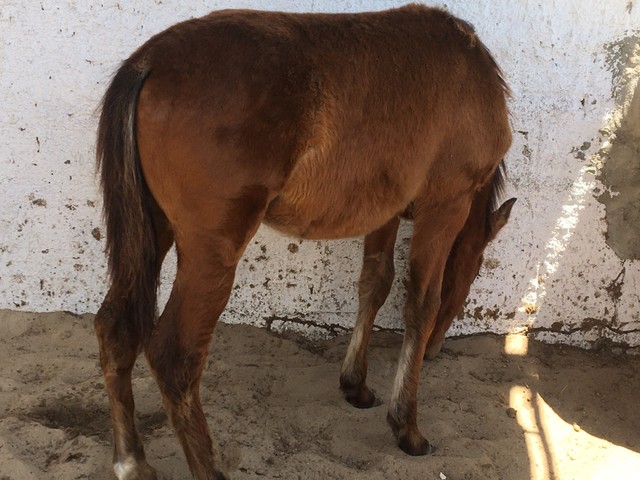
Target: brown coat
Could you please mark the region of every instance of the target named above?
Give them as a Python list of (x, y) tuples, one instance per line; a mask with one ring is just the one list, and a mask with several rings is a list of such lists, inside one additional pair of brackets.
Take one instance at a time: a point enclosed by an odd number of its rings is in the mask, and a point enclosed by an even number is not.
[[(149, 40), (123, 63), (105, 95), (98, 137), (98, 158), (104, 195), (111, 288), (95, 320), (115, 434), (115, 469), (120, 478), (156, 478), (134, 427), (130, 372), (138, 352), (144, 349), (195, 479), (226, 478), (216, 457), (198, 397), (200, 378), (213, 328), (228, 299), (236, 266), (248, 242), (262, 221), (286, 233), (304, 238), (336, 238), (365, 235), (365, 253), (359, 291), (360, 305), (357, 322), (339, 383), (349, 401), (359, 407), (371, 406), (376, 399), (366, 385), (366, 349), (375, 314), (386, 298), (393, 275), (393, 249), (400, 213), (411, 214), (414, 224), (409, 273), (405, 339), (387, 417), (402, 450), (417, 456), (433, 450), (417, 428), (415, 395), (422, 358), (436, 323), (448, 326), (453, 315), (437, 316), (442, 302), (452, 297), (453, 311), (461, 307), (491, 233), (493, 203), (501, 175), (497, 169), (511, 142), (506, 101), (508, 90), (497, 65), (470, 25), (439, 9), (410, 5), (385, 12), (337, 15), (223, 11), (175, 25)], [(156, 282), (165, 253), (175, 241), (179, 267), (170, 300), (159, 319), (155, 319)], [(442, 292), (443, 279), (449, 275), (446, 292)]]

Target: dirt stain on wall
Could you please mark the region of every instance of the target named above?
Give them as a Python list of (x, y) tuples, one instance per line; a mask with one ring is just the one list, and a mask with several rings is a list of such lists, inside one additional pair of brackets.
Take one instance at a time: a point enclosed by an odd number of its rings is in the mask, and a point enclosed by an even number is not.
[(640, 80), (640, 31), (632, 35), (605, 46), (607, 64), (612, 73), (612, 95), (616, 100), (616, 109), (608, 126), (602, 130), (610, 139), (597, 154), (602, 165), (600, 179), (607, 189), (598, 199), (606, 206), (607, 242), (621, 259), (640, 259)]

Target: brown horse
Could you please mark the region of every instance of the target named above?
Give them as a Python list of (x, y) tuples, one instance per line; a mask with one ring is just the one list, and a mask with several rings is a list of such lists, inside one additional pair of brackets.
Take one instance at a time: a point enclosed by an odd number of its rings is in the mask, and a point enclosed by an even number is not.
[[(411, 214), (414, 224), (411, 248), (404, 338), (387, 417), (401, 449), (417, 456), (433, 450), (417, 427), (416, 392), (423, 357), (440, 309), (443, 277), (451, 253), (448, 296), (466, 295), (485, 246), (503, 214), (493, 212), (499, 165), (511, 142), (506, 101), (508, 90), (497, 64), (468, 24), (441, 10), (412, 5), (384, 12), (338, 15), (224, 11), (178, 24), (150, 39), (121, 66), (104, 96), (97, 150), (106, 214), (110, 288), (95, 321), (114, 432), (114, 469), (119, 479), (155, 479), (135, 426), (130, 374), (138, 353), (143, 350), (159, 385), (167, 413), (184, 450), (193, 476), (199, 480), (227, 478), (213, 447), (199, 397), (199, 381), (214, 327), (230, 296), (237, 263), (261, 222), (300, 238), (327, 239), (365, 235), (364, 260), (359, 287), (360, 310), (339, 383), (349, 402), (365, 408), (376, 400), (366, 385), (367, 345), (374, 318), (388, 292), (393, 274), (392, 254), (400, 214)], [(162, 259), (175, 241), (179, 265), (171, 296), (161, 316), (156, 319), (156, 292)], [(457, 268), (473, 270), (458, 285)], [(470, 266), (466, 249), (475, 248)]]

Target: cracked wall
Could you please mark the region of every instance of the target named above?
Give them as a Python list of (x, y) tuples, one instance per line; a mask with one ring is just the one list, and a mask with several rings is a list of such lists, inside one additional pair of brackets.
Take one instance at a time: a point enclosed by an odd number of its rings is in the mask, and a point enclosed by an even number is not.
[[(489, 3), (466, 0), (447, 0), (449, 10), (472, 23), (501, 65), (514, 92), (510, 105), (515, 142), (506, 159), (509, 171), (508, 196), (519, 197), (509, 223), (485, 255), (486, 262), (461, 314), (450, 334), (527, 332), (543, 340), (592, 347), (605, 344), (640, 346), (640, 269), (637, 228), (638, 131), (640, 104), (637, 79), (640, 8), (625, 0), (530, 1)], [(179, 2), (175, 0), (79, 2), (26, 2), (8, 0), (0, 10), (0, 91), (4, 92), (0, 120), (0, 308), (40, 311), (96, 312), (105, 290), (104, 229), (100, 213), (101, 204), (94, 176), (95, 109), (117, 64), (150, 36), (177, 21), (204, 14), (213, 8), (248, 7), (276, 10), (351, 11), (381, 9), (405, 3), (392, 0), (315, 1), (305, 0)], [(240, 263), (232, 296), (223, 320), (251, 323), (273, 329), (293, 328), (312, 334), (339, 334), (352, 327), (356, 310), (356, 283), (360, 268), (361, 240), (331, 242), (297, 241), (262, 227)], [(403, 222), (396, 246), (396, 278), (391, 295), (377, 319), (377, 329), (402, 330), (403, 287), (411, 225)], [(170, 257), (162, 274), (161, 301), (166, 301), (175, 267), (175, 257)]]

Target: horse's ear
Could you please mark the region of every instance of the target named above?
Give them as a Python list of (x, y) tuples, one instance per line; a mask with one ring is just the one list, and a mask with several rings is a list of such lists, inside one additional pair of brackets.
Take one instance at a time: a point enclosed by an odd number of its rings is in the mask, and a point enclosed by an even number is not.
[(518, 198), (511, 198), (503, 203), (500, 207), (491, 214), (491, 239), (495, 238), (495, 237), (504, 226), (508, 222), (512, 208)]

